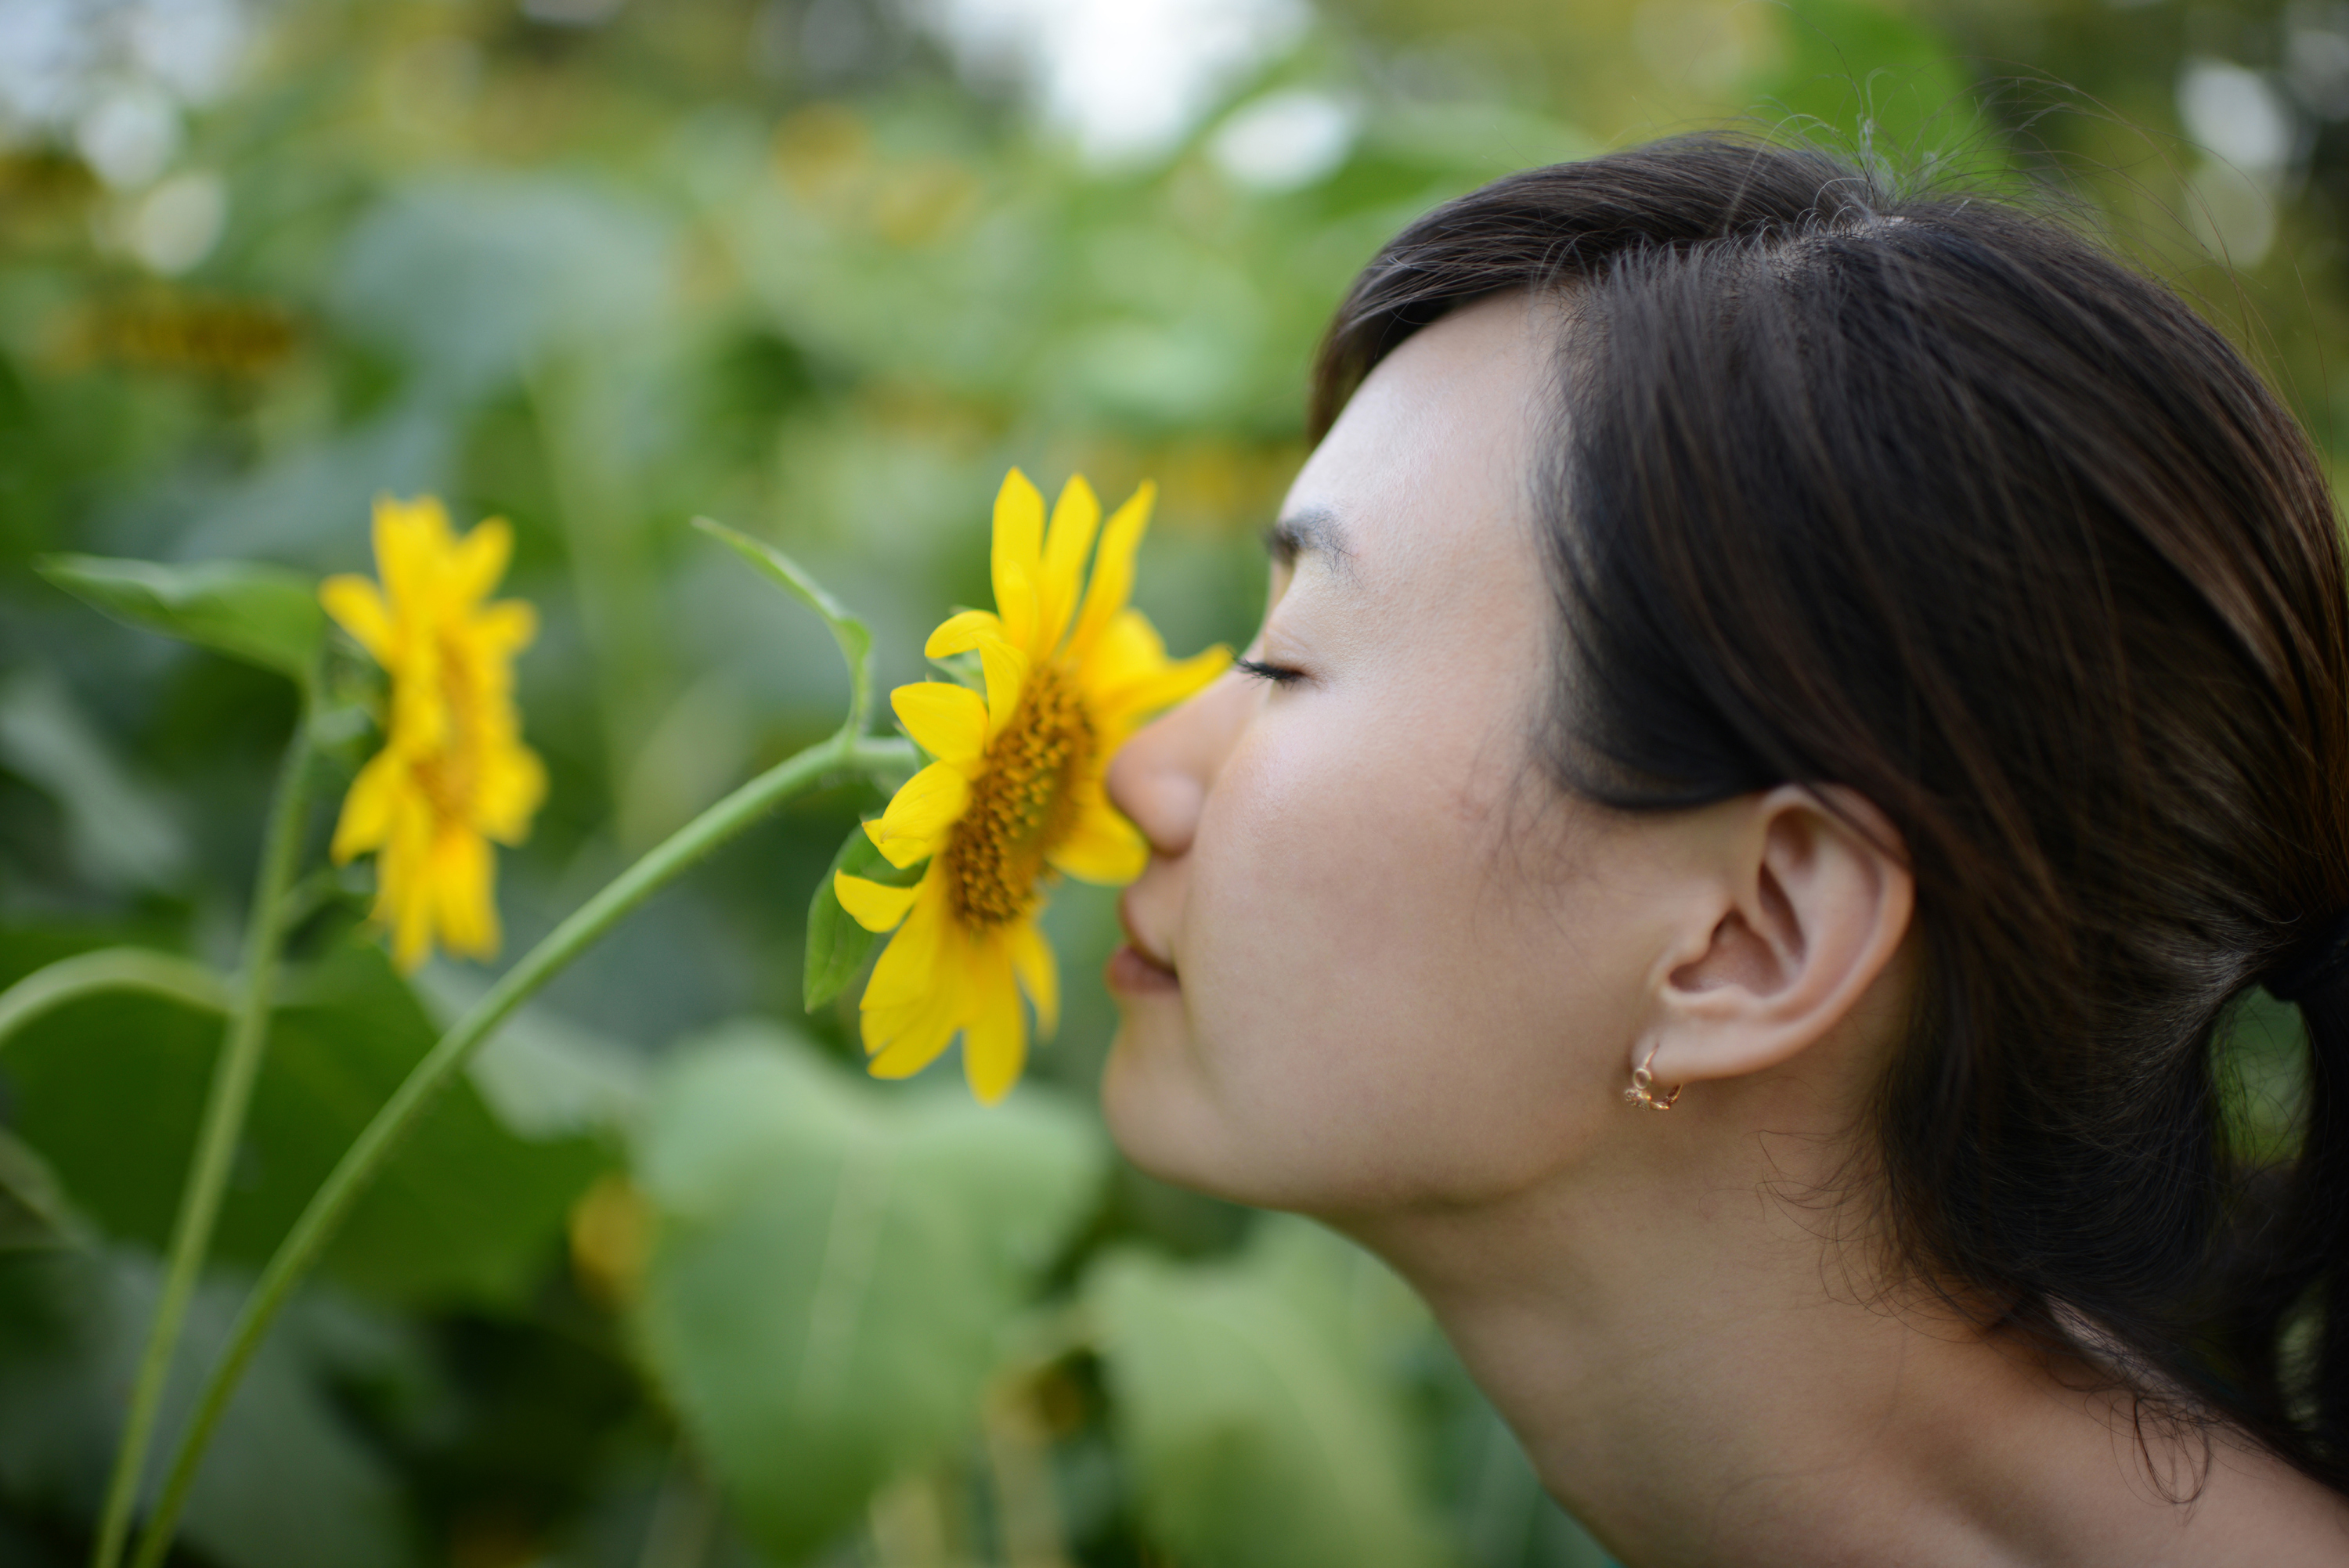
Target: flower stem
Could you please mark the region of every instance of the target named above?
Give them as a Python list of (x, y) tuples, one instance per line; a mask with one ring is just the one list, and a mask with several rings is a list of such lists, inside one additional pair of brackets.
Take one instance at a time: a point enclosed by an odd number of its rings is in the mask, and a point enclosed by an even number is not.
[(312, 748), (311, 703), (305, 689), (275, 787), (245, 935), (240, 988), (215, 1069), (170, 1242), (163, 1284), (140, 1365), (109, 1484), (92, 1561), (97, 1568), (115, 1568), (123, 1552), (169, 1375), (189, 1306), (204, 1264), (265, 1045), (282, 942), (284, 905), (299, 855)]
[(651, 895), (792, 796), (830, 774), (909, 772), (918, 764), (909, 742), (857, 736), (845, 729), (752, 779), (710, 808), (627, 868), (513, 965), (436, 1044), (359, 1134), (269, 1260), (232, 1328), (225, 1347), (206, 1379), (139, 1547), (133, 1568), (155, 1568), (162, 1562), (208, 1442), (248, 1364), (291, 1292), (316, 1261), (349, 1210), (396, 1150), (401, 1140), (477, 1048), (512, 1011)]

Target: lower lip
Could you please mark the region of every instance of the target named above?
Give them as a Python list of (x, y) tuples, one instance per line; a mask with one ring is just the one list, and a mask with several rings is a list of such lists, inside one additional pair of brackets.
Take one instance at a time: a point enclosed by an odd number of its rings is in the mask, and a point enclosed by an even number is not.
[(1179, 981), (1174, 972), (1145, 957), (1130, 944), (1119, 946), (1105, 966), (1105, 981), (1112, 991), (1128, 995), (1172, 992), (1179, 990)]

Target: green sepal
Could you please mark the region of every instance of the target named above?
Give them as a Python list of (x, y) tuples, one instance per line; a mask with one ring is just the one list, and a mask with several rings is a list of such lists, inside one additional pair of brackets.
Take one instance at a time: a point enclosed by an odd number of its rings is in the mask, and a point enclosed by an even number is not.
[(982, 659), (977, 648), (956, 654), (928, 659), (928, 663), (953, 682), (975, 692), (984, 697), (987, 690)]
[(834, 890), (834, 874), (843, 872), (893, 887), (909, 887), (920, 881), (928, 862), (900, 869), (885, 860), (862, 824), (851, 831), (821, 880), (811, 904), (807, 930), (803, 982), (804, 1006), (811, 1012), (838, 997), (854, 980), (882, 935), (862, 926), (841, 906)]
[(249, 562), (212, 562), (182, 565), (74, 554), (53, 554), (39, 559), (36, 567), (47, 580), (126, 624), (196, 644), (309, 684), (326, 622), (314, 583), (287, 569)]
[(868, 698), (869, 666), (872, 638), (869, 629), (800, 565), (781, 551), (705, 517), (695, 517), (693, 526), (720, 541), (817, 614), (831, 631), (847, 665), (851, 683), (850, 714), (843, 730), (852, 735), (861, 733)]

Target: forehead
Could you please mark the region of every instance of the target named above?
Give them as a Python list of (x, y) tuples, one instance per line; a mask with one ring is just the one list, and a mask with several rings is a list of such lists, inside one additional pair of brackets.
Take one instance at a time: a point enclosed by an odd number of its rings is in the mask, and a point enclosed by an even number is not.
[(1368, 588), (1409, 584), (1423, 593), (1481, 567), (1505, 571), (1522, 564), (1530, 546), (1530, 478), (1537, 444), (1552, 420), (1549, 370), (1560, 322), (1557, 307), (1513, 292), (1472, 303), (1413, 335), (1374, 368), (1298, 477), (1283, 515), (1322, 519), (1343, 539), (1348, 565)]

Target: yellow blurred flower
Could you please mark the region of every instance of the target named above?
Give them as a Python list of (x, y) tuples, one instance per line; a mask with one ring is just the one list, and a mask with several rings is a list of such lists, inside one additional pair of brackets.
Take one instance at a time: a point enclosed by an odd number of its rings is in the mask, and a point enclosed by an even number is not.
[[(1224, 647), (1173, 662), (1146, 617), (1127, 606), (1136, 549), (1154, 495), (1147, 482), (1102, 527), (1098, 500), (1082, 477), (1070, 479), (1053, 510), (1048, 535), (1041, 494), (1013, 469), (995, 500), (992, 574), (997, 610), (963, 612), (937, 627), (925, 648), (933, 659), (977, 651), (987, 693), (939, 681), (898, 687), (890, 700), (907, 733), (936, 760), (908, 781), (866, 830), (883, 855), (900, 869), (930, 862), (916, 885), (901, 889), (841, 872), (833, 884), (843, 908), (868, 930), (896, 933), (878, 961), (862, 1000), (862, 1031), (874, 1076), (898, 1078), (920, 1070), (962, 1034), (966, 1076), (981, 1101), (999, 1100), (1020, 1076), (1029, 1037), (1019, 994), (1024, 989), (1046, 1034), (1057, 1024), (1056, 962), (1036, 923), (1050, 871), (1113, 886), (1138, 875), (1148, 851), (1138, 831), (1107, 801), (1102, 780), (1115, 750), (1147, 717), (1205, 686), (1230, 663)], [(1098, 531), (1101, 544), (1087, 583), (1084, 568)]]
[(395, 962), (407, 972), (420, 965), (436, 939), (452, 954), (487, 959), (500, 947), (492, 843), (521, 842), (546, 789), (541, 760), (520, 739), (520, 719), (512, 697), (512, 661), (535, 636), (535, 611), (519, 599), (483, 603), (508, 566), (512, 533), (503, 520), (488, 520), (457, 539), (440, 500), (428, 497), (404, 503), (385, 496), (374, 509), (374, 549), (381, 584), (356, 574), (333, 577), (320, 587), (324, 607), (389, 673), (391, 688), (386, 746), (362, 769), (345, 800), (330, 850), (338, 863), (371, 851), (378, 854), (375, 918), (390, 929)]

